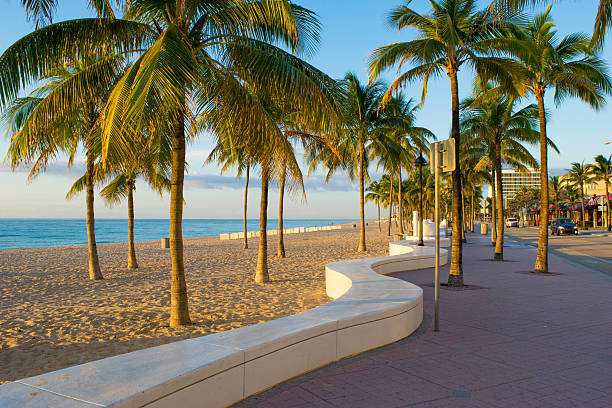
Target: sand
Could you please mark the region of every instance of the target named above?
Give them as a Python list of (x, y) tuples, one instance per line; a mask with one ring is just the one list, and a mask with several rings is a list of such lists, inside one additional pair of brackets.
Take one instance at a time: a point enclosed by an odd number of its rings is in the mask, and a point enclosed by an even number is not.
[(258, 285), (253, 282), (257, 251), (257, 239), (249, 239), (249, 250), (242, 249), (242, 240), (222, 241), (215, 237), (185, 239), (185, 266), (192, 326), (169, 328), (169, 281), (170, 261), (169, 250), (161, 250), (159, 241), (140, 242), (136, 243), (139, 269), (127, 270), (127, 244), (102, 244), (98, 246), (101, 265), (105, 279), (101, 281), (89, 281), (87, 269), (87, 247), (80, 246), (0, 251), (0, 383), (19, 379), (139, 349), (254, 324), (303, 311), (332, 300), (325, 295), (324, 268), (328, 262), (359, 257), (387, 255), (389, 239), (377, 230), (376, 223), (368, 223), (368, 252), (362, 255), (355, 252), (358, 242), (358, 229), (352, 229), (289, 235), (285, 236), (286, 259), (276, 259), (277, 236), (269, 237), (269, 264), (271, 283)]

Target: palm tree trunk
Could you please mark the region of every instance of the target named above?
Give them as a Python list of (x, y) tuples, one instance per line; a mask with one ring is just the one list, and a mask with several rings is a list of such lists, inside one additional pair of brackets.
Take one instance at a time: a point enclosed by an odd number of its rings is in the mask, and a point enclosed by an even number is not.
[(605, 187), (606, 186), (605, 191), (606, 189), (606, 206), (607, 204), (606, 212), (607, 230), (611, 232), (612, 228), (610, 224), (610, 202), (609, 195), (608, 180), (608, 176), (606, 173)]
[(133, 192), (135, 188), (135, 180), (131, 178), (128, 182), (128, 234), (129, 240), (128, 269), (134, 269), (138, 268), (138, 265), (136, 257), (134, 238), (134, 205)]
[(91, 280), (99, 280), (103, 279), (100, 266), (95, 235), (94, 197), (94, 157), (91, 148), (93, 144), (93, 134), (91, 131), (86, 140), (87, 149), (86, 154), (86, 220), (88, 240), (89, 266), (89, 276)]
[(360, 142), (359, 149), (359, 171), (360, 193), (360, 212), (361, 224), (360, 239), (358, 248), (358, 252), (364, 252), (368, 249), (366, 247), (365, 234), (365, 219), (364, 208), (365, 204), (364, 199), (364, 186), (365, 170), (364, 166), (365, 154), (365, 149), (362, 142)]
[(497, 237), (497, 230), (496, 207), (496, 173), (495, 166), (493, 163), (492, 168), (492, 178), (491, 189), (492, 193), (491, 212), (491, 221), (492, 225), (491, 232), (491, 244), (496, 247)]
[(243, 230), (244, 238), (243, 236), (244, 243), (243, 248), (248, 249), (247, 225), (247, 208), (248, 190), (250, 175), (250, 163), (247, 163), (246, 169), (245, 186), (244, 190), (243, 219)]
[(495, 204), (497, 208), (497, 230), (496, 237), (497, 237), (494, 256), (494, 260), (499, 261), (503, 261), (504, 227), (503, 189), (501, 165), (501, 138), (498, 131), (495, 136), (495, 164), (497, 177), (496, 178), (496, 202)]
[(399, 232), (400, 234), (404, 234), (403, 218), (402, 203), (402, 182), (401, 165), (398, 174), (398, 206), (399, 228)]
[(188, 299), (184, 266), (182, 227), (183, 203), (183, 196), (185, 161), (185, 134), (183, 109), (178, 115), (172, 139), (172, 164), (170, 210), (170, 250), (172, 267), (171, 272), (171, 294), (170, 327), (185, 325), (191, 324), (188, 305)]
[(283, 212), (284, 192), (286, 177), (286, 165), (284, 165), (282, 171), (280, 183), (279, 209), (278, 230), (278, 249), (277, 256), (280, 258), (285, 258), (284, 238), (283, 231)]
[(538, 272), (548, 272), (548, 182), (547, 159), (547, 143), (546, 122), (544, 100), (544, 91), (536, 89), (536, 99), (538, 104), (539, 116), (540, 144), (540, 181), (541, 185), (540, 208), (540, 218), (539, 233), (537, 257), (534, 270)]
[(586, 228), (585, 215), (584, 195), (584, 185), (585, 184), (581, 183), (580, 198), (581, 196), (581, 217), (582, 217), (581, 221), (581, 225), (584, 230)]
[(474, 230), (474, 226), (475, 210), (474, 203), (475, 189), (473, 186), (471, 193), (471, 202), (470, 221), (470, 230), (473, 234)]
[(261, 191), (260, 214), (260, 230), (258, 254), (255, 278), (255, 283), (263, 283), (269, 281), (269, 276), (267, 262), (267, 215), (268, 197), (269, 175), (269, 170), (266, 164), (262, 164)]
[(389, 194), (389, 213), (387, 231), (387, 236), (391, 236), (391, 223), (392, 211), (393, 203), (392, 205), (393, 191), (393, 173), (390, 174), (390, 178), (389, 189), (390, 187)]
[(448, 285), (454, 287), (460, 287), (464, 286), (462, 264), (462, 238), (463, 220), (461, 212), (462, 201), (461, 174), (459, 152), (460, 154), (459, 104), (457, 75), (456, 71), (449, 71), (451, 85), (452, 105), (452, 119), (451, 134), (456, 146), (455, 151), (455, 159), (456, 167), (452, 174), (452, 216), (453, 220), (452, 235), (452, 253)]
[(467, 228), (466, 224), (465, 205), (465, 200), (462, 200), (461, 210), (462, 214), (462, 218), (464, 221), (462, 228), (461, 235), (462, 233), (462, 241), (463, 243), (467, 243), (466, 234), (465, 236), (465, 231)]
[(380, 217), (380, 202), (377, 198), (376, 203), (377, 201), (378, 218), (378, 226), (379, 232), (381, 232)]

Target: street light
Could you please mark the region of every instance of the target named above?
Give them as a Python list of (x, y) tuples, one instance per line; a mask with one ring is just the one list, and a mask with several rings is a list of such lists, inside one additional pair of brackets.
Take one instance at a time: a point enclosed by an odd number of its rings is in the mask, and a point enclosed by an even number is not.
[(424, 246), (423, 239), (423, 189), (422, 172), (422, 168), (427, 165), (427, 162), (422, 155), (421, 149), (419, 151), (419, 157), (415, 161), (414, 165), (419, 168), (420, 197), (419, 204), (419, 238), (417, 246)]

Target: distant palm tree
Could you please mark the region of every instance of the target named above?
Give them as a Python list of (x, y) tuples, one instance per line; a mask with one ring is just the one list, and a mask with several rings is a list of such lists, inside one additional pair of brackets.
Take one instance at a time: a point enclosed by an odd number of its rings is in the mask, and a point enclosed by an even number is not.
[(559, 176), (553, 176), (549, 178), (549, 190), (551, 194), (553, 201), (555, 205), (555, 217), (559, 219), (559, 200), (562, 196), (564, 192), (564, 185), (562, 181)]
[(579, 188), (581, 207), (581, 211), (582, 215), (581, 224), (582, 228), (586, 228), (585, 207), (584, 197), (585, 193), (585, 185), (592, 181), (592, 176), (590, 172), (589, 166), (585, 166), (583, 162), (579, 163), (577, 162), (573, 162), (570, 169), (568, 170), (567, 179), (568, 182)]
[(456, 168), (452, 175), (452, 215), (453, 223), (451, 267), (448, 284), (452, 286), (463, 286), (461, 227), (463, 223), (461, 211), (462, 198), (460, 156), (459, 93), (457, 75), (460, 68), (465, 65), (470, 65), (484, 77), (492, 77), (499, 82), (511, 83), (512, 62), (508, 59), (490, 56), (497, 44), (491, 40), (496, 31), (491, 29), (490, 22), (485, 14), (476, 11), (477, 2), (473, 0), (446, 0), (439, 3), (430, 0), (433, 10), (429, 15), (422, 15), (405, 5), (394, 8), (389, 15), (389, 23), (399, 30), (406, 28), (416, 28), (420, 37), (412, 41), (389, 44), (375, 50), (371, 55), (369, 64), (371, 79), (377, 79), (382, 72), (399, 64), (400, 69), (404, 63), (412, 62), (417, 65), (400, 74), (387, 91), (383, 103), (387, 102), (395, 91), (416, 80), (423, 80), (422, 102), (426, 94), (428, 79), (446, 74), (450, 78), (451, 94), (451, 137), (455, 139), (456, 149), (455, 155)]
[[(525, 171), (525, 165), (532, 167), (537, 167), (537, 162), (523, 144), (535, 145), (539, 140), (539, 133), (534, 129), (538, 118), (538, 113), (535, 105), (530, 105), (515, 111), (515, 98), (505, 97), (493, 94), (494, 89), (484, 85), (473, 98), (466, 99), (462, 104), (464, 108), (462, 120), (464, 139), (464, 143), (468, 143), (469, 148), (468, 152), (474, 154), (478, 152), (478, 147), (482, 148), (482, 158), (475, 168), (481, 169), (490, 164), (497, 176), (493, 181), (496, 185), (492, 191), (495, 202), (496, 220), (496, 242), (494, 260), (503, 260), (504, 219), (502, 171), (502, 163), (506, 163)], [(474, 139), (470, 143), (468, 136)]]
[(366, 190), (368, 191), (365, 197), (366, 202), (373, 202), (377, 205), (378, 225), (379, 232), (381, 232), (380, 217), (380, 210), (382, 198), (381, 190), (381, 184), (377, 181), (372, 181)]
[[(160, 137), (144, 138), (146, 137), (135, 138), (130, 149), (125, 151), (121, 160), (113, 164), (104, 167), (98, 163), (95, 172), (98, 183), (109, 183), (99, 192), (108, 205), (114, 206), (127, 198), (128, 214), (128, 269), (135, 269), (139, 267), (136, 256), (134, 233), (134, 192), (136, 188), (136, 181), (138, 177), (144, 178), (151, 187), (162, 196), (164, 192), (170, 190), (170, 181), (169, 177), (170, 167), (170, 138), (167, 134)], [(86, 188), (86, 174), (74, 183), (67, 194), (66, 199), (72, 199)], [(155, 140), (159, 140), (159, 143), (150, 143)]]
[(603, 182), (605, 186), (606, 204), (606, 223), (608, 231), (612, 230), (610, 214), (610, 209), (609, 188), (612, 182), (612, 154), (607, 158), (601, 154), (595, 157), (595, 163), (590, 166), (590, 172), (594, 181), (599, 181)]
[(598, 111), (605, 102), (605, 97), (612, 89), (605, 62), (593, 54), (590, 45), (590, 39), (587, 35), (578, 33), (571, 34), (559, 39), (555, 26), (550, 16), (551, 6), (548, 6), (545, 12), (536, 15), (523, 26), (510, 27), (499, 41), (506, 43), (505, 48), (511, 51), (521, 65), (523, 71), (516, 84), (517, 88), (521, 88), (534, 95), (538, 105), (540, 134), (540, 178), (541, 186), (539, 239), (537, 257), (534, 269), (540, 272), (548, 272), (548, 218), (549, 214), (547, 137), (546, 116), (544, 101), (547, 89), (555, 88), (555, 101), (560, 102), (567, 97), (578, 97)]
[(380, 100), (384, 92), (383, 83), (373, 82), (366, 84), (361, 83), (355, 74), (348, 72), (342, 81), (345, 91), (344, 109), (345, 113), (345, 120), (337, 141), (336, 151), (332, 151), (329, 146), (317, 144), (308, 148), (309, 173), (313, 172), (320, 164), (326, 168), (326, 183), (337, 170), (345, 170), (351, 179), (359, 179), (360, 215), (361, 224), (359, 242), (357, 252), (367, 251), (366, 240), (364, 204), (365, 200), (365, 184), (368, 180), (369, 151), (374, 138), (385, 136), (380, 131), (380, 116), (379, 112)]

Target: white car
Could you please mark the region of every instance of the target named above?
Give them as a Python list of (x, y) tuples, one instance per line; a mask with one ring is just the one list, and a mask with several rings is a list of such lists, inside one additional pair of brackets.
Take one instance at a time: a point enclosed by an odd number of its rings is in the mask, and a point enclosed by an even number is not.
[(519, 220), (516, 218), (508, 218), (506, 221), (506, 227), (510, 228), (513, 227), (519, 227)]

